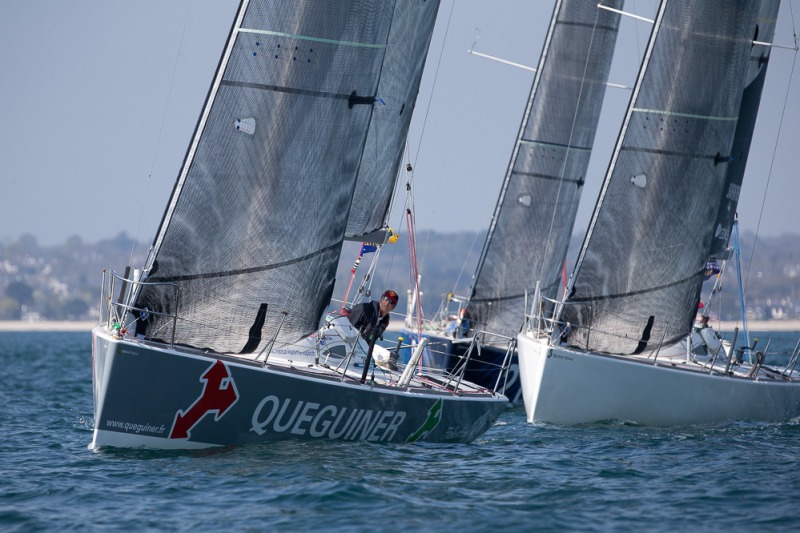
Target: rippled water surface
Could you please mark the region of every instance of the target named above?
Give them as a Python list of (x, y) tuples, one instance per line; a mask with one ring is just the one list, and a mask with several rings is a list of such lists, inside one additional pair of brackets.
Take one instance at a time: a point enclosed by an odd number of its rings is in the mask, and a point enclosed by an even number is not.
[[(381, 445), (324, 441), (279, 443), (200, 452), (88, 451), (93, 422), (91, 388), (91, 341), (89, 333), (0, 333), (1, 388), (4, 408), (0, 446), (0, 531), (26, 531), (71, 529), (289, 531), (332, 530), (351, 531), (414, 530), (432, 531), (551, 530), (640, 530), (657, 531), (698, 530), (800, 530), (800, 421), (783, 424), (738, 423), (665, 429), (613, 423), (566, 427), (526, 424), (523, 409), (508, 410), (486, 435), (471, 445)], [(769, 352), (789, 353), (799, 334), (760, 334), (774, 339)], [(773, 364), (786, 355), (775, 354)]]

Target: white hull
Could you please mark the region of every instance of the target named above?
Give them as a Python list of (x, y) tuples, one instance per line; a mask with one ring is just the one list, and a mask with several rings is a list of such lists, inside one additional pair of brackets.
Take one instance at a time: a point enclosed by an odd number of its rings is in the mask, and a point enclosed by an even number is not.
[(745, 376), (749, 368), (738, 368), (733, 376), (724, 376), (725, 361), (716, 362), (714, 374), (700, 363), (688, 362), (685, 356), (658, 357), (656, 365), (652, 359), (626, 357), (589, 353), (566, 347), (549, 345), (547, 338), (535, 338), (530, 334), (522, 334), (517, 337), (522, 390), (528, 420), (566, 425), (612, 420), (620, 420), (655, 426), (666, 426), (711, 423), (733, 420), (780, 422), (800, 416), (800, 379), (786, 380), (764, 369), (756, 380)]

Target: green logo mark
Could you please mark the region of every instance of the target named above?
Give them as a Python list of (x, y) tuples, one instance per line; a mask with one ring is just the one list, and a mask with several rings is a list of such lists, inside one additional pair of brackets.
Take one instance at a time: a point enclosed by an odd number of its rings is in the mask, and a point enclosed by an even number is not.
[(407, 440), (406, 443), (415, 442), (424, 438), (438, 426), (441, 421), (442, 407), (442, 399), (438, 399), (429, 410), (428, 413), (427, 418), (417, 431), (412, 434)]

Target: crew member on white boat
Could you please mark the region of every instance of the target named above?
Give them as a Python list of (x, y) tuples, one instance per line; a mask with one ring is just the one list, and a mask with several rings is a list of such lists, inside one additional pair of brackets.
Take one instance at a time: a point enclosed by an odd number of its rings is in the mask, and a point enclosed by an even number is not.
[(466, 337), (471, 326), (470, 319), (470, 315), (466, 308), (461, 308), (456, 316), (452, 317), (452, 321), (447, 328), (447, 333), (451, 335), (454, 338)]
[(571, 334), (572, 327), (570, 322), (567, 322), (559, 326), (560, 329), (559, 344), (563, 344), (567, 343), (570, 332)]
[(353, 326), (359, 330), (365, 340), (374, 342), (378, 338), (382, 339), (382, 335), (388, 326), (390, 319), (390, 313), (397, 305), (399, 298), (397, 293), (392, 290), (387, 290), (383, 294), (380, 300), (367, 302), (362, 303), (353, 307), (348, 316), (349, 319)]
[(703, 329), (709, 328), (709, 316), (707, 315), (701, 315), (700, 320), (695, 326), (695, 330), (698, 332)]

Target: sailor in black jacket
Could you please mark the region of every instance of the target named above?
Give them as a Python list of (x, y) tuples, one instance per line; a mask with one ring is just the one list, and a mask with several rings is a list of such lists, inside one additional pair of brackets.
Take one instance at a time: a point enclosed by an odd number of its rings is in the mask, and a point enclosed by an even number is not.
[(396, 292), (391, 290), (386, 290), (379, 301), (371, 301), (362, 303), (353, 307), (348, 317), (353, 326), (359, 330), (365, 340), (372, 342), (380, 338), (388, 326), (390, 319), (389, 312), (395, 308), (398, 302), (399, 298)]

